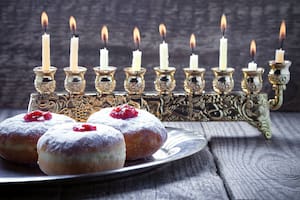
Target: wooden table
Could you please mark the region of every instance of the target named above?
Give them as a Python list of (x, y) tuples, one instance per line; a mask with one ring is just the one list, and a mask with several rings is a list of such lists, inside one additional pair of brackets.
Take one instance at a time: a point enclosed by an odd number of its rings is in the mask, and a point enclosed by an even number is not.
[[(242, 122), (174, 122), (164, 123), (169, 126), (178, 127), (203, 132), (209, 142), (207, 147), (201, 151), (187, 158), (164, 165), (146, 172), (128, 177), (102, 182), (92, 182), (80, 184), (63, 184), (24, 186), (0, 188), (1, 196), (9, 194), (11, 198), (32, 199), (300, 199), (300, 125), (299, 121), (300, 113), (291, 113), (271, 112), (273, 138), (266, 141), (259, 131), (246, 123)], [(25, 111), (2, 109), (0, 113), (0, 121), (7, 117)]]

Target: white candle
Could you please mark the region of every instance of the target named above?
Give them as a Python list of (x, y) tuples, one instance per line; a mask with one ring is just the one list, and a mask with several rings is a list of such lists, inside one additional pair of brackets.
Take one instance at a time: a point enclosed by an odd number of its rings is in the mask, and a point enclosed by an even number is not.
[(253, 61), (252, 61), (248, 63), (248, 68), (249, 70), (253, 70), (253, 71), (257, 70), (257, 64)]
[(50, 67), (50, 36), (46, 31), (48, 24), (48, 17), (46, 13), (47, 12), (42, 12), (41, 17), (41, 22), (42, 26), (45, 30), (44, 34), (42, 36), (42, 71), (46, 72), (49, 71)]
[(193, 53), (190, 57), (190, 66), (189, 64), (190, 69), (197, 69), (198, 67), (198, 55), (194, 54)]
[(135, 71), (140, 71), (141, 69), (141, 62), (142, 52), (140, 50), (137, 50), (133, 51), (132, 66), (132, 70)]
[(100, 48), (100, 68), (104, 69), (108, 67), (109, 66), (109, 62), (108, 51), (106, 48), (102, 48), (101, 50)]
[(278, 63), (284, 63), (284, 55), (285, 51), (281, 48), (283, 48), (283, 43), (286, 36), (286, 27), (284, 19), (281, 23), (279, 34), (279, 39), (281, 43), (281, 45), (280, 49), (277, 49), (275, 53), (275, 62)]
[(275, 53), (275, 62), (278, 63), (284, 63), (284, 55), (285, 51), (281, 49), (277, 49)]
[(71, 38), (70, 47), (70, 68), (72, 72), (74, 72), (78, 71), (78, 52), (79, 42), (79, 38), (74, 36)]
[(72, 16), (71, 15), (69, 22), (70, 28), (73, 33), (73, 36), (71, 37), (70, 44), (70, 70), (73, 72), (77, 72), (78, 70), (78, 55), (79, 41), (79, 37), (75, 35), (76, 27), (76, 21), (74, 17)]
[(219, 69), (222, 70), (226, 70), (227, 66), (227, 38), (224, 38), (224, 35), (220, 40), (219, 56)]
[(223, 14), (221, 18), (221, 23), (220, 27), (223, 35), (221, 39), (220, 39), (219, 56), (219, 69), (222, 70), (226, 70), (227, 66), (227, 38), (224, 37), (226, 27), (227, 23), (226, 16)]
[(104, 43), (104, 48), (100, 49), (100, 68), (103, 69), (107, 69), (109, 65), (109, 59), (108, 55), (109, 53), (107, 49), (106, 48), (106, 44), (108, 40), (108, 29), (106, 25), (104, 25), (101, 30), (101, 38)]
[(190, 46), (192, 50), (192, 55), (190, 57), (190, 63), (189, 65), (190, 69), (197, 69), (198, 67), (198, 55), (194, 54), (194, 49), (196, 46), (196, 38), (194, 34), (191, 34), (190, 39)]
[(168, 56), (169, 58), (168, 49), (168, 45), (164, 40), (160, 45), (160, 49), (159, 47), (160, 53), (160, 69), (168, 69), (169, 65), (169, 63)]
[(168, 70), (169, 64), (169, 59), (168, 61), (169, 56), (168, 49), (168, 45), (165, 41), (166, 33), (166, 26), (164, 24), (160, 24), (159, 27), (159, 32), (163, 40), (164, 41), (160, 44), (159, 48), (160, 64), (160, 69), (166, 70), (167, 68)]
[(42, 36), (42, 70), (45, 72), (49, 71), (50, 67), (50, 35), (46, 33), (45, 32)]
[(256, 44), (255, 40), (251, 40), (250, 47), (250, 54), (252, 58), (252, 61), (248, 63), (248, 69), (252, 71), (256, 71), (257, 69), (257, 65), (254, 61), (255, 56), (256, 52)]

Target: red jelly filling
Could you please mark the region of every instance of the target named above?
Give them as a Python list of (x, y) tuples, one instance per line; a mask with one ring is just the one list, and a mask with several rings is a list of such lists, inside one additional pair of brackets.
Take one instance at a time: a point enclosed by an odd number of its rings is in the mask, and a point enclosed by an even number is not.
[(114, 118), (120, 119), (124, 119), (133, 118), (138, 116), (138, 111), (133, 107), (127, 104), (123, 104), (125, 105), (121, 105), (116, 107), (111, 111), (110, 116)]
[(25, 115), (24, 118), (25, 121), (28, 122), (41, 121), (48, 120), (52, 119), (52, 114), (49, 112), (44, 112), (39, 110), (35, 110), (35, 111), (30, 112)]
[(94, 131), (96, 130), (96, 126), (95, 126), (88, 124), (82, 124), (78, 126), (74, 126), (73, 128), (73, 131), (80, 132), (90, 131)]

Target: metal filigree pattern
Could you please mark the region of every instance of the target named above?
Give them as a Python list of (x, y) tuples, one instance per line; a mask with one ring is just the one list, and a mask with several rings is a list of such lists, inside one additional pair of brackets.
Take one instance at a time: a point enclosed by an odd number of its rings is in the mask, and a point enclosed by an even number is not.
[(226, 94), (206, 93), (198, 95), (188, 95), (181, 93), (176, 93), (161, 95), (154, 93), (150, 93), (139, 95), (129, 95), (125, 93), (121, 93), (102, 95), (93, 93), (81, 95), (59, 94), (44, 95), (36, 94), (31, 94), (31, 99), (28, 107), (29, 111), (39, 109), (67, 115), (79, 121), (86, 121), (89, 116), (102, 108), (115, 106), (126, 103), (147, 110), (155, 115), (163, 121), (246, 121), (259, 129), (267, 139), (271, 137), (270, 126), (269, 106), (267, 94), (263, 93), (247, 95), (244, 93), (236, 92), (234, 93)]

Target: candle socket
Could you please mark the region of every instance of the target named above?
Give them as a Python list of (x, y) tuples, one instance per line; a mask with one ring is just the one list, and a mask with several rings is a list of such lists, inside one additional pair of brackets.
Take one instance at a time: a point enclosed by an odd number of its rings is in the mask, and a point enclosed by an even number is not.
[(261, 90), (263, 85), (263, 81), (262, 76), (264, 72), (264, 69), (262, 68), (257, 68), (257, 70), (249, 70), (248, 68), (244, 68), (242, 69), (243, 75), (243, 79), (241, 83), (241, 85), (242, 91), (246, 93), (247, 94), (258, 94)]
[(221, 70), (217, 67), (213, 68), (212, 67), (213, 74), (214, 72), (213, 87), (214, 91), (219, 94), (227, 94), (231, 92), (234, 87), (234, 81), (233, 77), (234, 69), (232, 68), (228, 68), (224, 70)]
[(167, 68), (169, 69), (160, 69), (159, 67), (155, 67), (154, 69), (156, 74), (156, 78), (154, 82), (155, 88), (158, 93), (159, 91), (159, 94), (170, 94), (175, 89), (176, 85), (176, 81), (174, 77), (176, 70), (176, 68), (172, 67)]
[(87, 70), (85, 67), (78, 67), (78, 71), (71, 71), (70, 67), (69, 67), (64, 68), (64, 69), (66, 76), (64, 83), (64, 86), (67, 92), (68, 92), (71, 94), (83, 94), (86, 86), (86, 82), (84, 76), (84, 75)]
[(103, 94), (111, 94), (114, 90), (116, 85), (116, 81), (114, 77), (115, 71), (116, 71), (116, 67), (109, 66), (108, 68), (102, 69), (99, 67), (95, 67), (93, 68), (96, 75), (95, 82), (95, 87), (98, 93)]
[(291, 61), (286, 60), (282, 63), (277, 63), (273, 60), (269, 62), (270, 70), (268, 75), (268, 79), (271, 84), (272, 84), (272, 88), (275, 92), (275, 96), (274, 99), (270, 99), (269, 102), (271, 111), (272, 110), (278, 110), (281, 106), (283, 103), (283, 92), (286, 88), (286, 84), (288, 84), (290, 77), (289, 67), (291, 66)]
[(192, 69), (188, 68), (184, 68), (185, 75), (186, 77), (184, 81), (184, 89), (186, 93), (190, 95), (194, 94), (199, 95), (197, 94), (202, 94), (205, 87), (205, 80), (204, 78), (205, 70), (204, 68)]
[(56, 82), (54, 78), (55, 72), (56, 74), (57, 68), (52, 66), (49, 69), (49, 71), (45, 71), (45, 73), (42, 69), (42, 67), (35, 67), (33, 70), (36, 76), (35, 75), (34, 85), (36, 90), (41, 94), (49, 94), (54, 92), (56, 87)]
[(132, 70), (132, 67), (126, 67), (124, 70), (126, 77), (124, 81), (124, 88), (128, 94), (135, 94), (139, 95), (143, 93), (144, 91), (145, 85), (144, 74), (146, 73), (146, 69), (141, 67), (142, 68), (138, 71)]

